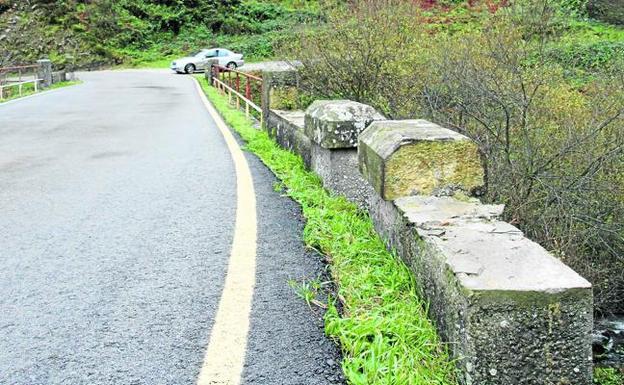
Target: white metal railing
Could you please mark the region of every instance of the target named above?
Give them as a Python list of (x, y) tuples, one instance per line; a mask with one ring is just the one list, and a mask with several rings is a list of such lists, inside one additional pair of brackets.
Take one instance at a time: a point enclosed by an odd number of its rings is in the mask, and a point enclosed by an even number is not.
[(12, 87), (17, 87), (18, 89), (18, 96), (22, 97), (23, 93), (23, 86), (31, 83), (33, 84), (34, 92), (38, 92), (38, 83), (43, 80), (39, 79), (35, 79), (27, 81), (13, 83), (4, 85), (0, 85), (0, 101), (4, 100), (5, 98), (4, 96), (5, 94), (4, 90), (9, 88)]
[(38, 91), (39, 83), (43, 80), (38, 78), (37, 73), (38, 65), (27, 65), (29, 66), (0, 67), (0, 101), (4, 100), (9, 94), (8, 90), (15, 88), (17, 88), (17, 96), (22, 96), (24, 92), (24, 88), (29, 84), (33, 84), (34, 93)]

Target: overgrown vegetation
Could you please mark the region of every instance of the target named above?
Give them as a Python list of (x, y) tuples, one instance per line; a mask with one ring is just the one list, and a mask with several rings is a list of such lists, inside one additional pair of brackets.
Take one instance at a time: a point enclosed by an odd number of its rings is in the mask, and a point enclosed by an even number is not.
[(488, 171), (488, 191), (484, 200), (506, 204), (505, 217), (558, 256), (594, 284), (597, 312), (624, 312), (624, 197), (624, 31), (615, 27), (584, 20), (584, 2), (553, 0), (516, 0), (511, 5), (468, 3), (422, 10), (422, 5), (396, 0), (356, 0), (327, 14), (327, 24), (313, 33), (303, 33), (293, 49), (293, 56), (303, 61), (300, 83), (310, 95), (327, 98), (348, 98), (373, 105), (392, 118), (426, 118), (469, 136), (480, 145)]
[(619, 370), (614, 368), (596, 368), (594, 371), (594, 383), (601, 385), (620, 385), (624, 384), (624, 369)]
[(317, 1), (299, 0), (133, 0), (0, 0), (0, 65), (29, 63), (46, 55), (58, 65), (77, 63), (79, 65), (101, 62), (120, 64), (169, 64), (169, 59), (203, 47), (224, 46), (243, 53), (247, 60), (256, 60), (273, 56), (274, 46), (284, 39), (292, 37), (296, 29), (318, 18)]
[[(331, 274), (337, 286), (337, 298), (330, 302), (325, 318), (326, 333), (340, 342), (344, 355), (342, 366), (350, 384), (408, 385), (425, 384), (454, 384), (454, 370), (421, 301), (416, 294), (415, 283), (407, 267), (395, 256), (388, 252), (374, 230), (371, 220), (353, 204), (340, 197), (328, 194), (317, 176), (306, 170), (300, 157), (278, 147), (265, 131), (255, 129), (243, 113), (230, 107), (227, 100), (200, 78), (203, 89), (229, 125), (238, 132), (246, 143), (246, 149), (254, 153), (281, 179), (287, 194), (300, 204), (307, 222), (303, 234), (307, 245), (325, 255), (330, 266)], [(303, 298), (311, 302), (313, 287), (295, 285)]]

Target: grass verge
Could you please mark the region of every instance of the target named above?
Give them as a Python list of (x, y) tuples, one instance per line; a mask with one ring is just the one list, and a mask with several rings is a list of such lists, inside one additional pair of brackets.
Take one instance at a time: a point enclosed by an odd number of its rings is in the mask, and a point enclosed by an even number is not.
[(416, 295), (416, 285), (407, 267), (396, 257), (387, 251), (382, 241), (375, 232), (370, 218), (353, 204), (342, 197), (331, 195), (324, 189), (318, 176), (306, 170), (301, 157), (279, 147), (264, 131), (257, 130), (242, 112), (230, 107), (226, 98), (222, 96), (202, 78), (198, 77), (203, 90), (224, 119), (246, 142), (246, 149), (259, 157), (282, 182), (286, 193), (301, 205), (306, 221), (304, 240), (306, 245), (325, 255), (329, 263), (332, 277), (335, 282), (340, 306), (334, 301), (330, 301), (325, 317), (325, 332), (340, 343), (343, 353), (342, 368), (350, 384), (409, 385), (430, 385), (455, 384), (454, 366), (426, 313), (423, 301)]
[(79, 84), (82, 82), (78, 80), (73, 81), (67, 81), (56, 83), (47, 88), (35, 92), (33, 84), (25, 85), (22, 93), (20, 96), (19, 94), (11, 95), (8, 97), (0, 100), (0, 104), (9, 101), (13, 100), (32, 95), (38, 93), (51, 90)]

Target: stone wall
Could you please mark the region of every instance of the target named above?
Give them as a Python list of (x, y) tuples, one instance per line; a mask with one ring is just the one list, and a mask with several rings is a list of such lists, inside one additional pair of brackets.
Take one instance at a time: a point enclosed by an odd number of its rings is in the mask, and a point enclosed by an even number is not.
[(37, 76), (40, 81), (41, 87), (45, 88), (49, 87), (53, 84), (66, 81), (69, 79), (74, 80), (74, 73), (68, 73), (64, 70), (58, 71), (53, 71), (53, 65), (51, 61), (47, 59), (42, 59), (37, 61), (38, 68), (37, 71)]
[[(266, 128), (282, 147), (302, 155), (309, 167), (319, 175), (328, 190), (341, 194), (368, 210), (378, 232), (406, 263), (415, 275), (421, 295), (428, 301), (430, 314), (460, 370), (460, 383), (469, 385), (591, 384), (592, 291), (589, 283), (541, 247), (528, 239), (516, 227), (499, 220), (503, 206), (482, 204), (475, 197), (483, 191), (485, 180), (477, 146), (464, 136), (424, 120), (388, 121), (369, 106), (349, 101), (316, 101), (306, 111), (284, 112), (270, 109), (270, 98), (281, 85), (292, 86), (287, 82), (269, 80), (264, 76), (267, 112)], [(272, 73), (269, 79), (289, 79)]]
[(269, 133), (282, 147), (300, 155), (303, 159), (306, 166), (311, 168), (311, 148), (312, 144), (310, 140), (304, 133), (304, 111), (298, 111), (268, 110), (265, 120), (266, 127), (270, 127)]

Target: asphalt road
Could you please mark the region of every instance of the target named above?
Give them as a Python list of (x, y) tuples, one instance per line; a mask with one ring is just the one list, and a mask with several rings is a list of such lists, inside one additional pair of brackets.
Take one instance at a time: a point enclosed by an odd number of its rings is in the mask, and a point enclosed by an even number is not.
[[(197, 96), (192, 80), (185, 76), (145, 71), (81, 73), (83, 84), (0, 105), (0, 317), (0, 384), (193, 384), (199, 374), (224, 282), (233, 234), (236, 205), (236, 181), (232, 160), (222, 137)], [(242, 384), (332, 384), (341, 382), (338, 348), (323, 335), (321, 319), (289, 288), (288, 279), (312, 279), (324, 273), (320, 258), (305, 251), (301, 243), (302, 217), (296, 204), (273, 190), (274, 177), (254, 156), (247, 154), (256, 192), (258, 219), (258, 243), (256, 283)]]

